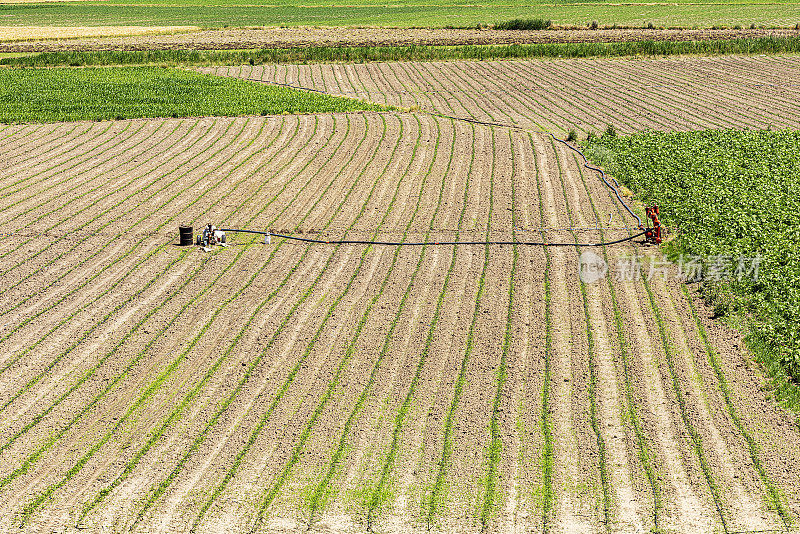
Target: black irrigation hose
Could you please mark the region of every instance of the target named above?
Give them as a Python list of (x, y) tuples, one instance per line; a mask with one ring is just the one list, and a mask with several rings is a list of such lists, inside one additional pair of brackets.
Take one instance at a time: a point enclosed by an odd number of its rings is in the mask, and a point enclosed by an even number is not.
[(598, 173), (606, 186), (610, 188), (614, 193), (621, 205), (626, 209), (628, 213), (638, 221), (639, 228), (643, 228), (643, 223), (639, 216), (634, 213), (625, 202), (621, 196), (617, 188), (620, 185), (614, 180), (615, 185), (612, 185), (608, 180), (603, 170), (598, 167), (592, 166), (585, 155), (581, 150), (565, 141), (556, 137), (551, 133), (551, 137), (581, 155), (584, 161), (584, 167)]
[(598, 247), (625, 242), (644, 235), (645, 231), (616, 240), (596, 243), (565, 243), (540, 241), (536, 242), (526, 241), (452, 241), (416, 242), (353, 240), (328, 240), (299, 237), (263, 231), (224, 228), (220, 231), (257, 234), (301, 242), (323, 244), (368, 245), (403, 246), (430, 246), (441, 245), (445, 246), (460, 245), (518, 245), (539, 246)]
[[(598, 173), (605, 185), (611, 189), (620, 203), (632, 217), (638, 221), (638, 228), (644, 230), (644, 225), (640, 217), (633, 212), (623, 199), (617, 188), (619, 184), (613, 177), (614, 185), (609, 182), (605, 173), (601, 168), (591, 165), (583, 152), (578, 148), (548, 132), (551, 137), (579, 154), (584, 159), (584, 167)], [(472, 245), (514, 244), (527, 245), (558, 246), (600, 246), (613, 244), (632, 239), (647, 233), (644, 231), (639, 234), (620, 241), (591, 244), (565, 243), (559, 243), (507, 242), (460, 242), (438, 243), (405, 243), (406, 245), (447, 244), (453, 245), (457, 244)], [(462, 117), (455, 117), (435, 112), (430, 114), (463, 121), (490, 126), (506, 127), (516, 129), (523, 129), (516, 125), (511, 125)], [(347, 241), (322, 241), (297, 238), (286, 236), (278, 236), (302, 241), (315, 243), (356, 244), (398, 245), (401, 243), (385, 242)], [(244, 78), (248, 80), (325, 94), (322, 90), (273, 81), (258, 80), (253, 78)], [(233, 228), (226, 231), (237, 231)]]
[[(446, 246), (461, 245), (513, 245), (546, 246), (587, 247), (599, 247), (617, 244), (635, 239), (646, 234), (648, 230), (644, 226), (640, 217), (633, 212), (623, 199), (617, 188), (619, 184), (614, 179), (614, 184), (610, 183), (607, 177), (602, 169), (591, 165), (583, 152), (566, 141), (558, 138), (551, 133), (551, 137), (579, 154), (583, 158), (585, 167), (598, 173), (606, 186), (613, 191), (617, 199), (630, 215), (637, 220), (640, 232), (617, 240), (594, 243), (572, 243), (537, 241), (454, 241), (412, 242), (357, 240), (328, 240), (300, 237), (262, 231), (235, 229), (220, 229), (224, 232), (233, 232), (257, 234), (263, 235), (267, 238), (272, 236), (298, 242), (324, 244), (351, 245), (409, 246), (431, 246), (442, 245)], [(508, 126), (500, 124), (490, 123), (497, 126)]]

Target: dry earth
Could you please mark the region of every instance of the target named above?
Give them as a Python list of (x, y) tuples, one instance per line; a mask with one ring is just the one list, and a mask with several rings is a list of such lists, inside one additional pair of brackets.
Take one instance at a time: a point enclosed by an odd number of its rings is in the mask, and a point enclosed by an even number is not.
[(572, 129), (581, 132), (602, 132), (610, 123), (623, 133), (647, 129), (684, 130), (715, 128), (800, 128), (800, 57), (765, 57), (689, 57), (658, 59), (591, 59), (508, 61), (400, 62), (355, 64), (278, 65), (206, 68), (202, 71), (359, 98), (411, 109), (419, 109), (464, 119), (538, 130), (564, 133)]
[[(543, 133), (487, 125), (423, 113), (180, 119), (0, 126), (0, 231), (5, 236), (0, 245), (0, 531), (262, 532), (335, 531), (643, 532), (655, 528), (678, 532), (786, 531), (800, 519), (800, 433), (791, 416), (775, 406), (737, 336), (718, 324), (672, 276), (580, 283), (576, 248), (527, 246), (376, 246), (306, 245), (274, 239), (267, 246), (240, 233), (210, 254), (175, 246), (178, 225), (207, 223), (324, 236), (440, 241), (445, 239), (590, 240), (628, 236), (630, 220), (595, 176), (582, 168), (573, 152)], [(465, 65), (374, 65), (367, 70), (389, 102), (402, 98), (388, 89), (401, 72), (425, 72), (434, 79), (475, 80)], [(645, 264), (657, 251), (637, 242), (595, 249), (613, 265), (633, 256)], [(315, 87), (347, 86), (361, 67), (314, 67)], [(477, 91), (448, 91), (448, 105), (478, 113)], [(303, 67), (288, 67), (290, 79), (312, 87)], [(575, 63), (536, 63), (541, 69), (575, 69)], [(789, 60), (765, 59), (766, 73)]]
[[(64, 40), (68, 37), (84, 37), (80, 35), (44, 35), (38, 40), (30, 42), (0, 42), (0, 52), (34, 52), (76, 50), (148, 50), (193, 49), (199, 50), (280, 48), (324, 46), (386, 46), (409, 45), (475, 45), (578, 42), (614, 42), (652, 40), (659, 41), (716, 40), (724, 39), (797, 36), (799, 31), (788, 29), (725, 29), (721, 30), (699, 29), (695, 30), (645, 29), (552, 29), (545, 31), (507, 31), (488, 29), (366, 28), (330, 27), (294, 27), (290, 28), (268, 27), (262, 28), (207, 30), (178, 35), (161, 35), (144, 37), (104, 38)], [(1, 28), (0, 41), (18, 40), (3, 37), (4, 32), (13, 28)]]

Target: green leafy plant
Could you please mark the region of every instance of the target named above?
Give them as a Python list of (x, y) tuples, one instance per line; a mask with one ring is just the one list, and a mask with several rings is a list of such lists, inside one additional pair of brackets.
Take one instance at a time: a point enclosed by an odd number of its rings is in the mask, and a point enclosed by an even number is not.
[(495, 24), (495, 29), (502, 30), (544, 30), (550, 28), (552, 25), (552, 20), (538, 19), (515, 19)]
[(149, 67), (110, 67), (84, 69), (0, 69), (0, 122), (7, 123), (29, 122), (45, 122), (152, 117), (227, 116), (316, 112), (337, 112), (388, 109), (375, 104), (284, 87), (270, 86), (232, 78), (213, 76), (185, 70)]
[[(709, 277), (700, 284), (702, 294), (722, 313), (743, 318), (749, 328), (750, 339), (764, 344), (769, 350), (760, 352), (770, 368), (773, 361), (796, 381), (800, 379), (800, 226), (794, 214), (800, 210), (800, 169), (797, 165), (797, 155), (800, 150), (800, 133), (792, 131), (759, 131), (714, 130), (702, 132), (680, 133), (649, 132), (627, 137), (604, 136), (592, 144), (590, 150), (608, 152), (606, 159), (611, 171), (646, 202), (660, 205), (663, 223), (675, 228), (676, 237), (666, 249), (676, 260), (682, 254), (710, 258), (726, 256), (731, 258), (726, 280), (715, 280)], [(746, 271), (735, 277), (739, 257), (747, 260)], [(752, 258), (758, 258), (757, 273), (753, 272)]]
[(47, 52), (22, 56), (0, 58), (0, 65), (23, 67), (136, 65), (244, 65), (252, 58), (255, 64), (332, 62), (417, 61), (436, 60), (553, 57), (607, 57), (687, 55), (691, 54), (712, 55), (730, 55), (783, 54), (800, 52), (800, 36), (768, 37), (690, 41), (655, 41), (651, 40), (607, 43), (599, 42), (489, 45), (431, 46), (416, 45), (400, 46), (274, 48), (241, 51), (233, 50), (177, 50), (85, 52), (81, 51)]

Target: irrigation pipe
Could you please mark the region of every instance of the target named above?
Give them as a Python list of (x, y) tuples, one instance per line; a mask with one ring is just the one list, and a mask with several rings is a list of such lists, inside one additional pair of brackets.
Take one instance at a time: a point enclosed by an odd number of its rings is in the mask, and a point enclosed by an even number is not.
[[(263, 231), (248, 230), (229, 228), (220, 228), (224, 232), (260, 234), (265, 236), (265, 242), (269, 242), (270, 237), (275, 237), (297, 242), (316, 244), (358, 245), (395, 246), (424, 246), (483, 245), (563, 246), (568, 247), (600, 247), (622, 243), (645, 235), (647, 232), (640, 217), (634, 213), (624, 200), (618, 189), (619, 184), (614, 179), (612, 184), (602, 169), (590, 164), (585, 154), (578, 148), (550, 133), (553, 140), (560, 142), (570, 149), (578, 153), (583, 159), (585, 168), (597, 172), (605, 185), (612, 190), (619, 202), (632, 217), (637, 221), (640, 232), (617, 240), (589, 243), (533, 241), (455, 241), (409, 242), (362, 240), (328, 240), (300, 237)], [(454, 117), (433, 113), (435, 115), (486, 125), (522, 129), (517, 126), (491, 122), (487, 122), (460, 117)], [(290, 87), (303, 90), (324, 93), (320, 90), (276, 82), (265, 82), (261, 80), (253, 80), (269, 84)]]
[[(227, 228), (222, 228), (222, 232), (261, 234), (265, 236), (265, 243), (272, 237), (281, 238), (292, 241), (305, 243), (318, 244), (358, 245), (395, 246), (427, 246), (480, 245), (484, 246), (491, 245), (557, 246), (574, 247), (601, 247), (630, 241), (647, 233), (640, 217), (633, 212), (623, 199), (618, 189), (618, 184), (615, 179), (613, 185), (601, 168), (591, 165), (583, 152), (576, 147), (550, 133), (552, 138), (579, 154), (584, 159), (584, 167), (598, 173), (606, 186), (613, 191), (617, 199), (630, 215), (637, 220), (640, 232), (620, 239), (593, 243), (532, 241), (427, 241), (410, 242), (363, 240), (329, 240), (301, 237), (262, 231)], [(505, 126), (498, 123), (497, 126)]]
[(440, 245), (444, 246), (463, 245), (518, 245), (539, 246), (598, 247), (625, 242), (644, 235), (645, 231), (616, 240), (594, 243), (571, 243), (536, 241), (433, 241), (429, 242), (423, 241), (414, 242), (359, 240), (327, 240), (294, 236), (263, 231), (221, 228), (221, 231), (226, 232), (260, 234), (267, 238), (276, 237), (303, 243), (326, 244), (396, 246), (433, 246)]
[(635, 214), (625, 202), (617, 189), (618, 183), (614, 180), (615, 185), (612, 185), (608, 180), (604, 172), (601, 168), (591, 165), (585, 155), (581, 150), (565, 141), (556, 137), (551, 133), (549, 134), (554, 140), (563, 144), (580, 155), (584, 161), (584, 167), (599, 173), (600, 176), (605, 185), (611, 189), (620, 203), (626, 210), (629, 214), (637, 220), (639, 228), (643, 228), (643, 223), (639, 216)]

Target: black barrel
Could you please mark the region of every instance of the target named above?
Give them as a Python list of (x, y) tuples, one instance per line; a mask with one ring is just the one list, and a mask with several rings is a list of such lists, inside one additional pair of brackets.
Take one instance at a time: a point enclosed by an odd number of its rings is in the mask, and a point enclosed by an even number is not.
[(180, 246), (192, 246), (194, 238), (193, 233), (193, 226), (179, 226), (179, 242)]

